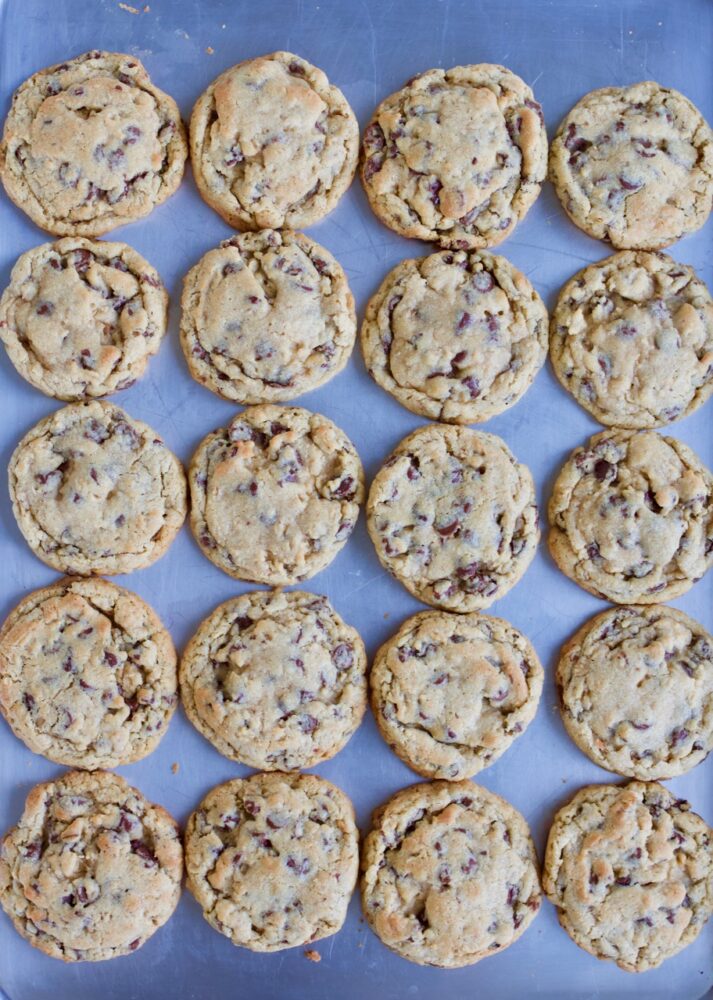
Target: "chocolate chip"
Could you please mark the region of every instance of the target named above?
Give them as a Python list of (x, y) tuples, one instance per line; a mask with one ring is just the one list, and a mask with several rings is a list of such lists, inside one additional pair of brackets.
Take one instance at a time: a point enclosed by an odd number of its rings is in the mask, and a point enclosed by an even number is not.
[(608, 479), (615, 481), (617, 477), (617, 471), (616, 466), (604, 459), (599, 459), (594, 465), (594, 474), (597, 479), (602, 482)]

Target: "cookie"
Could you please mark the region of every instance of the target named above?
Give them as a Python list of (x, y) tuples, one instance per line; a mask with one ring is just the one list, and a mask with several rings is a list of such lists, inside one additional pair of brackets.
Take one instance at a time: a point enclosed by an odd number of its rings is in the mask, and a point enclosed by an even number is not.
[(0, 335), (15, 368), (23, 378), (46, 395), (68, 401), (96, 398), (131, 386), (143, 373), (150, 357), (157, 352), (166, 331), (168, 296), (157, 272), (142, 256), (125, 244), (68, 237), (54, 243), (46, 243), (21, 255), (12, 271), (10, 283), (0, 300)]
[(32, 750), (59, 764), (88, 769), (111, 768), (139, 760), (153, 751), (166, 730), (177, 705), (176, 655), (170, 636), (152, 609), (134, 594), (103, 579), (66, 579), (27, 595), (11, 613), (0, 630), (0, 710), (16, 736)]
[(190, 144), (193, 172), (201, 196), (229, 225), (241, 230), (304, 228), (316, 223), (332, 210), (351, 183), (357, 167), (359, 134), (355, 115), (341, 91), (330, 83), (324, 73), (302, 58), (287, 52), (281, 51), (239, 63), (222, 73), (198, 99), (191, 114)]
[(20, 822), (7, 833), (0, 844), (0, 903), (23, 938), (46, 954), (68, 962), (105, 960), (134, 952), (169, 919), (179, 900), (183, 868), (183, 853), (177, 824), (162, 807), (151, 803), (119, 775), (104, 771), (73, 771), (31, 789)]
[(188, 719), (223, 755), (253, 768), (272, 771), (309, 768), (336, 755), (359, 726), (366, 707), (366, 653), (358, 632), (344, 623), (325, 597), (303, 592), (254, 591), (224, 603), (202, 622), (182, 656), (180, 673), (181, 695)]
[(367, 501), (367, 526), (380, 561), (415, 597), (432, 606), (451, 611), (468, 612), (486, 608), (518, 582), (534, 556), (539, 538), (538, 516), (533, 480), (528, 468), (518, 463), (500, 437), (460, 427), (428, 424), (403, 439), (375, 477)]
[(15, 93), (0, 146), (0, 178), (10, 199), (41, 228), (57, 236), (96, 236), (141, 218), (173, 194), (181, 182), (187, 153), (186, 139), (176, 102), (152, 83), (143, 65), (132, 55), (92, 51), (60, 64), (45, 68), (26, 80)]
[(692, 450), (678, 440), (649, 431), (613, 430), (594, 435), (586, 446), (575, 449), (558, 474), (549, 506), (549, 547), (554, 560), (566, 575), (595, 595), (620, 604), (649, 604), (666, 602), (686, 592), (713, 564), (713, 476)]
[(492, 247), (506, 238), (536, 200), (547, 171), (547, 140), (542, 110), (524, 81), (504, 67), (492, 64), (478, 64), (445, 69), (432, 69), (416, 77), (380, 104), (364, 132), (360, 175), (373, 210), (382, 222), (403, 236), (438, 242), (444, 248), (463, 250)]
[(547, 310), (527, 278), (502, 257), (489, 254), (441, 251), (424, 258), (406, 260), (393, 268), (369, 303), (361, 332), (362, 351), (370, 376), (411, 411), (431, 419), (460, 424), (484, 421), (508, 408), (520, 399), (543, 364), (547, 353)]
[(264, 405), (241, 411), (227, 427), (209, 434), (199, 445), (190, 465), (191, 528), (204, 554), (223, 571), (238, 579), (278, 586), (299, 583), (324, 569), (344, 546), (354, 527), (364, 494), (364, 476), (359, 456), (346, 435), (327, 418), (302, 408)]
[(550, 348), (553, 367), (562, 385), (600, 422), (608, 426), (639, 428), (662, 426), (693, 412), (713, 393), (713, 298), (692, 269), (661, 253), (623, 251), (581, 270), (562, 289), (552, 318)]
[(679, 610), (664, 606), (615, 608), (588, 621), (563, 648), (557, 669), (562, 718), (571, 738), (597, 765), (626, 776), (644, 780), (667, 779), (684, 773), (703, 760), (713, 747), (713, 638), (699, 624)]
[(384, 944), (406, 959), (419, 964), (453, 968), (472, 964), (511, 945), (528, 927), (540, 907), (541, 899), (536, 852), (527, 824), (519, 812), (498, 795), (468, 781), (453, 782), (437, 781), (415, 785), (397, 793), (373, 815), (373, 827), (363, 844), (361, 889), (363, 908), (368, 923)]
[(613, 960), (625, 971), (640, 972), (654, 968), (695, 940), (713, 910), (713, 832), (687, 803), (656, 782), (634, 782), (624, 785), (591, 785), (579, 790), (571, 801), (557, 812), (548, 838), (542, 884), (548, 898), (557, 907), (560, 923), (577, 945), (599, 958)]
[(549, 175), (567, 215), (579, 228), (594, 238), (607, 240), (617, 249), (655, 250), (663, 248), (703, 226), (710, 212), (713, 199), (713, 133), (696, 107), (679, 92), (648, 80), (626, 87), (607, 87), (587, 93), (564, 118), (552, 143), (549, 160)]
[(505, 620), (480, 614), (461, 615), (425, 611), (406, 620), (397, 633), (378, 650), (370, 674), (371, 708), (383, 737), (402, 760), (423, 777), (458, 780), (470, 777), (498, 759), (534, 719), (543, 686), (543, 670), (534, 648), (525, 637)]
[(236, 944), (261, 953), (301, 946), (336, 933), (343, 924), (358, 874), (358, 836), (352, 804), (340, 789), (317, 775), (275, 773), (232, 780), (211, 790), (188, 820), (185, 839), (187, 883), (209, 924)]
[(20, 530), (34, 553), (48, 565), (60, 572), (79, 575), (127, 573), (150, 565), (164, 554), (183, 524), (186, 514), (186, 479), (180, 462), (151, 428), (111, 403), (95, 401), (71, 404), (52, 413), (34, 426), (18, 444), (9, 462), (9, 485), (14, 514)]
[(267, 230), (235, 236), (207, 254), (186, 274), (182, 299), (181, 342), (191, 374), (196, 380), (224, 398), (244, 404), (290, 400), (325, 383), (345, 367), (353, 348), (356, 332), (354, 301), (341, 265), (326, 250), (301, 233)]

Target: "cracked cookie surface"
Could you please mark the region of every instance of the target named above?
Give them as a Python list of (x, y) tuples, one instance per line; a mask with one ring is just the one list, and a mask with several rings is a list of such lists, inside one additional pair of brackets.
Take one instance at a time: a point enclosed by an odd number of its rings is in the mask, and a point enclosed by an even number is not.
[(695, 106), (680, 92), (647, 80), (628, 87), (608, 87), (589, 92), (572, 109), (561, 123), (550, 149), (549, 174), (563, 207), (573, 222), (592, 237), (609, 241), (617, 249), (656, 250), (667, 246), (705, 224), (713, 199), (713, 133)]
[(0, 177), (10, 198), (41, 228), (56, 235), (96, 236), (144, 216), (173, 193), (180, 184), (187, 155), (186, 139), (176, 101), (153, 85), (143, 65), (132, 55), (93, 51), (42, 70), (26, 80), (15, 93), (0, 146)]
[(179, 531), (186, 515), (186, 480), (181, 463), (149, 426), (134, 419), (114, 404), (96, 401), (68, 405), (40, 421), (17, 445), (9, 464), (10, 495), (17, 524), (34, 553), (55, 570), (78, 575), (127, 573), (149, 565), (162, 556)]
[(302, 408), (266, 405), (251, 407), (237, 415), (227, 427), (211, 433), (202, 441), (193, 457), (189, 475), (191, 495), (191, 528), (205, 556), (234, 578), (277, 586), (293, 584), (307, 579), (326, 567), (343, 547), (354, 528), (364, 493), (364, 474), (358, 454), (345, 434), (327, 418)]
[(580, 271), (562, 289), (552, 317), (550, 351), (554, 369), (562, 385), (599, 421), (608, 426), (639, 428), (661, 426), (694, 412), (713, 393), (713, 298), (692, 269), (661, 253), (623, 251)]
[(713, 476), (691, 449), (678, 440), (649, 431), (611, 430), (595, 435), (586, 446), (575, 449), (562, 468), (555, 483), (549, 506), (551, 554), (562, 571), (586, 590), (619, 604), (648, 604), (665, 602), (686, 592), (713, 564)]
[(445, 248), (465, 250), (495, 246), (507, 237), (537, 198), (547, 170), (547, 140), (542, 111), (531, 90), (519, 77), (500, 65), (482, 64), (430, 70), (416, 77), (380, 104), (364, 132), (360, 174), (373, 211), (385, 224), (403, 236), (435, 241)]
[(445, 610), (467, 612), (486, 608), (516, 584), (532, 561), (539, 539), (538, 516), (533, 482), (529, 469), (518, 463), (503, 441), (494, 435), (446, 425), (428, 425), (412, 433), (400, 443), (373, 480), (367, 504), (367, 526), (381, 563), (419, 600)]
[(400, 791), (374, 813), (372, 828), (363, 845), (361, 890), (364, 914), (373, 930), (386, 945), (406, 959), (420, 964), (454, 968), (472, 964), (511, 945), (527, 928), (540, 908), (541, 898), (536, 850), (524, 818), (504, 799), (469, 781), (453, 782), (439, 781), (419, 784)]
[(0, 301), (0, 334), (11, 361), (21, 376), (46, 395), (69, 401), (100, 397), (131, 386), (142, 375), (150, 357), (157, 352), (166, 331), (168, 297), (157, 271), (140, 255), (126, 244), (70, 237), (34, 248), (20, 256), (13, 269), (10, 282)]
[(105, 960), (134, 952), (168, 920), (179, 901), (183, 868), (183, 853), (177, 824), (162, 807), (151, 803), (117, 774), (103, 771), (85, 772), (67, 772), (56, 780), (33, 787), (18, 825), (9, 830), (0, 844), (0, 903), (24, 939), (45, 953), (68, 962)]
[(680, 800), (658, 782), (634, 782), (624, 785), (593, 785), (583, 788), (556, 814), (548, 839), (543, 876), (544, 891), (557, 909), (561, 925), (578, 945), (598, 958), (613, 960), (626, 971), (639, 972), (652, 969), (694, 941), (713, 910), (713, 832), (684, 800)]
[(187, 885), (201, 907), (206, 921), (234, 944), (264, 953), (303, 945), (336, 933), (342, 926), (358, 874), (358, 836), (352, 804), (340, 789), (316, 775), (274, 773), (232, 780), (211, 790), (188, 820), (185, 838)]
[(338, 754), (359, 725), (366, 706), (366, 654), (359, 634), (338, 616), (325, 597), (304, 592), (253, 592), (224, 603), (202, 622), (182, 657), (180, 672), (181, 698), (190, 722), (224, 755), (258, 770), (291, 770), (311, 767)]
[(222, 397), (245, 404), (287, 401), (323, 384), (344, 368), (352, 351), (356, 334), (355, 304), (342, 268), (330, 253), (303, 234), (286, 231), (265, 230), (235, 236), (209, 252), (186, 274), (182, 299), (181, 342), (192, 377)]
[(623, 775), (643, 779), (667, 779), (686, 772), (703, 760), (713, 747), (713, 639), (695, 620), (674, 608), (664, 607), (619, 608), (606, 611), (585, 624), (564, 646), (557, 669), (562, 717), (571, 738), (598, 765)]
[(197, 186), (204, 200), (234, 228), (245, 230), (268, 228), (304, 228), (314, 224), (331, 211), (351, 183), (357, 167), (359, 134), (355, 115), (339, 88), (330, 84), (324, 72), (292, 53), (280, 51), (240, 63), (223, 72), (203, 93), (194, 106), (190, 126), (191, 159)]

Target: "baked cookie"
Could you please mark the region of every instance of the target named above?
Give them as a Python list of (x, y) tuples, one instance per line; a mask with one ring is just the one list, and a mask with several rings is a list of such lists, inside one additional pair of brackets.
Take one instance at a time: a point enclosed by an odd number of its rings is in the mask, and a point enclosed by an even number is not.
[(377, 383), (413, 412), (437, 420), (460, 424), (484, 421), (508, 408), (520, 399), (543, 364), (547, 353), (547, 311), (541, 299), (525, 276), (502, 257), (482, 252), (442, 251), (420, 259), (404, 260), (391, 271), (368, 304), (360, 339), (367, 369)]
[(172, 914), (180, 897), (183, 868), (183, 853), (177, 824), (162, 807), (151, 803), (119, 775), (104, 771), (73, 771), (31, 789), (18, 825), (9, 830), (0, 844), (0, 903), (20, 934), (35, 947), (54, 958), (70, 961), (100, 961), (135, 952)]
[(332, 210), (351, 183), (357, 168), (359, 133), (355, 115), (340, 89), (330, 84), (325, 74), (302, 58), (287, 52), (281, 51), (239, 63), (222, 73), (198, 99), (191, 114), (190, 145), (193, 171), (201, 197), (230, 224), (239, 230), (305, 228), (317, 222)]
[(504, 67), (492, 64), (459, 66), (448, 70), (432, 69), (416, 77), (380, 104), (364, 132), (360, 175), (373, 210), (382, 222), (403, 236), (436, 241), (444, 248), (459, 249), (488, 248), (503, 241), (536, 200), (547, 172), (547, 140), (542, 109), (523, 80)]
[(534, 556), (539, 538), (538, 516), (533, 480), (528, 468), (518, 463), (500, 437), (460, 427), (428, 424), (404, 438), (374, 478), (367, 502), (367, 526), (380, 561), (414, 596), (428, 604), (445, 610), (468, 612), (486, 608), (518, 582)]
[(370, 674), (371, 705), (375, 719), (387, 744), (415, 771), (428, 778), (467, 779), (498, 759), (534, 719), (543, 686), (543, 669), (531, 643), (505, 620), (480, 614), (461, 615), (425, 611), (406, 620), (401, 627), (377, 652)]
[(549, 506), (549, 545), (553, 558), (564, 573), (589, 592), (619, 604), (648, 604), (666, 602), (686, 592), (713, 564), (713, 476), (690, 448), (674, 438), (660, 436), (654, 431), (609, 430), (593, 436), (587, 445), (576, 449), (562, 467), (554, 486)]
[(180, 186), (187, 154), (186, 138), (176, 102), (152, 83), (143, 65), (132, 55), (92, 51), (60, 64), (45, 68), (26, 80), (15, 93), (0, 146), (0, 178), (9, 197), (41, 228), (56, 235), (95, 236), (146, 216)]
[(399, 792), (374, 813), (371, 831), (363, 846), (361, 893), (364, 913), (370, 925), (383, 943), (406, 959), (424, 965), (453, 968), (472, 964), (512, 944), (527, 928), (540, 908), (541, 898), (536, 851), (527, 825), (520, 813), (498, 795), (468, 781), (438, 781), (414, 785)]
[(165, 732), (177, 705), (176, 655), (171, 638), (152, 609), (136, 595), (103, 579), (66, 579), (26, 596), (7, 618), (0, 632), (0, 710), (16, 736), (32, 750), (59, 764), (88, 769), (111, 768), (139, 760), (153, 751)]
[(180, 667), (181, 697), (189, 720), (223, 755), (258, 770), (291, 770), (311, 767), (337, 754), (359, 726), (366, 707), (366, 652), (357, 631), (344, 623), (325, 597), (303, 592), (259, 591), (242, 595), (219, 606), (200, 626), (185, 650)]
[(342, 926), (358, 874), (358, 836), (352, 804), (340, 789), (317, 775), (274, 773), (235, 779), (212, 789), (189, 819), (185, 836), (187, 885), (201, 907), (206, 920), (234, 944), (260, 952), (271, 952), (306, 944), (336, 933)]
[(562, 385), (599, 421), (608, 426), (639, 428), (661, 426), (687, 415), (704, 403), (713, 391), (713, 298), (692, 269), (661, 253), (623, 251), (581, 270), (562, 289), (552, 318), (550, 348), (553, 367)]
[(543, 889), (558, 910), (559, 921), (575, 943), (598, 958), (614, 960), (625, 971), (639, 972), (654, 968), (692, 942), (713, 911), (713, 832), (687, 803), (656, 782), (631, 782), (625, 785), (592, 785), (581, 789), (556, 815), (548, 839), (543, 876)]
[(587, 622), (563, 648), (556, 673), (563, 721), (574, 742), (599, 766), (626, 776), (646, 779), (667, 779), (684, 773), (704, 759), (713, 746), (713, 638), (699, 624), (682, 612), (665, 606), (615, 608), (607, 611)]
[(346, 435), (327, 418), (302, 408), (264, 405), (241, 411), (227, 427), (210, 433), (199, 445), (190, 465), (191, 528), (204, 554), (223, 571), (238, 579), (278, 586), (299, 583), (324, 569), (343, 547), (354, 528), (364, 494), (364, 476), (359, 456)]
[(16, 521), (29, 546), (39, 558), (57, 571), (80, 575), (125, 573), (150, 565), (164, 554), (183, 524), (186, 514), (186, 479), (180, 462), (151, 428), (111, 403), (97, 401), (71, 404), (56, 411), (37, 423), (18, 444), (9, 462), (9, 488)]
[(244, 404), (287, 401), (320, 386), (344, 368), (353, 348), (356, 332), (354, 301), (343, 270), (330, 253), (301, 233), (265, 230), (233, 237), (207, 253), (186, 275), (182, 299), (181, 342), (191, 374), (196, 380), (224, 398)]
[(696, 107), (679, 92), (649, 80), (626, 87), (607, 87), (587, 93), (564, 118), (552, 143), (549, 160), (549, 176), (570, 219), (590, 236), (607, 240), (617, 249), (656, 250), (667, 246), (703, 225), (711, 210), (713, 195), (713, 133)]
[(11, 361), (21, 376), (46, 395), (69, 401), (100, 397), (132, 385), (142, 375), (150, 357), (157, 352), (166, 330), (168, 297), (157, 271), (140, 255), (124, 243), (113, 243), (68, 237), (57, 242), (44, 244), (21, 255), (13, 269), (10, 284), (0, 300), (0, 334)]

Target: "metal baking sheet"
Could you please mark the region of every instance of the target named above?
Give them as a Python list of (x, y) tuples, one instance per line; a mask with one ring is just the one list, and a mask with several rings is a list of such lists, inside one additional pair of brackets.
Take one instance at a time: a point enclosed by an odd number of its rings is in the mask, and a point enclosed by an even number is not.
[[(186, 119), (197, 96), (219, 72), (239, 60), (281, 48), (297, 52), (325, 70), (353, 104), (363, 128), (378, 101), (425, 68), (489, 61), (505, 64), (529, 82), (542, 102), (550, 134), (569, 107), (590, 88), (653, 79), (683, 90), (713, 122), (713, 4), (708, 0), (439, 0), (239, 0), (127, 0), (136, 12), (112, 0), (0, 0), (0, 98), (4, 117), (12, 92), (32, 71), (93, 48), (131, 52), (142, 58), (156, 83), (176, 97)], [(64, 965), (30, 948), (0, 914), (0, 985), (12, 1000), (250, 997), (300, 1000), (425, 998), (440, 993), (452, 998), (669, 998), (697, 1000), (713, 985), (713, 920), (691, 947), (655, 971), (635, 977), (585, 954), (564, 933), (549, 902), (523, 937), (508, 950), (467, 969), (448, 971), (417, 967), (388, 952), (363, 921), (356, 895), (343, 931), (317, 945), (322, 963), (308, 962), (301, 948), (264, 957), (235, 947), (206, 924), (187, 890), (170, 922), (133, 956), (97, 964)], [(571, 583), (554, 567), (544, 544), (523, 580), (490, 610), (512, 621), (533, 641), (546, 667), (547, 683), (536, 720), (505, 756), (477, 779), (518, 806), (531, 825), (541, 855), (553, 813), (584, 783), (614, 780), (572, 745), (559, 720), (552, 677), (558, 649), (565, 638), (605, 605)], [(170, 334), (142, 381), (114, 399), (131, 414), (153, 425), (185, 462), (206, 432), (229, 421), (236, 408), (192, 382), (182, 359), (177, 334), (181, 277), (202, 254), (230, 234), (225, 223), (199, 199), (189, 171), (179, 192), (145, 220), (115, 232), (155, 264), (172, 294)], [(563, 391), (547, 365), (520, 403), (488, 424), (533, 471), (543, 512), (556, 471), (568, 453), (599, 428)], [(362, 520), (346, 548), (329, 568), (306, 585), (329, 596), (340, 613), (361, 631), (371, 654), (419, 604), (379, 566)], [(151, 568), (117, 579), (155, 606), (181, 649), (201, 619), (218, 603), (250, 587), (231, 580), (201, 556), (186, 527), (166, 556)], [(248, 771), (220, 756), (178, 712), (157, 752), (121, 772), (183, 822), (211, 786)], [(355, 442), (370, 477), (401, 437), (422, 423), (369, 380), (357, 349), (345, 373), (298, 402), (332, 417)], [(360, 313), (388, 270), (404, 257), (426, 254), (428, 246), (400, 239), (375, 220), (357, 181), (331, 216), (309, 232), (335, 254), (347, 271)], [(609, 251), (570, 224), (548, 184), (537, 203), (500, 251), (527, 274), (550, 306), (565, 278)], [(371, 716), (337, 758), (316, 769), (352, 796), (363, 832), (374, 807), (417, 777), (383, 744)], [(24, 594), (57, 578), (31, 554), (14, 523), (4, 482), (0, 488), (0, 614), (4, 616)], [(59, 405), (24, 383), (0, 351), (0, 454), (3, 467), (22, 434)], [(14, 824), (30, 787), (60, 770), (29, 751), (0, 724), (0, 828)], [(0, 276), (4, 287), (17, 254), (48, 239), (0, 194)], [(713, 823), (713, 758), (669, 785)], [(713, 467), (712, 401), (671, 430)], [(713, 221), (671, 250), (713, 286)], [(713, 571), (675, 604), (713, 630)]]

